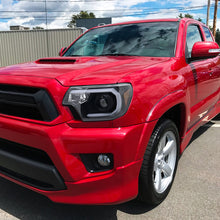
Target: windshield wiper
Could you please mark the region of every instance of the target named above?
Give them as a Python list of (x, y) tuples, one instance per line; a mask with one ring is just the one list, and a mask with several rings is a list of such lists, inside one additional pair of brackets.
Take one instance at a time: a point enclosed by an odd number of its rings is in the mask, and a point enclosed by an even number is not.
[(69, 55), (66, 57), (74, 57), (81, 56), (83, 55)]
[(96, 56), (137, 56), (135, 55), (126, 54), (120, 53), (105, 53), (107, 54), (102, 54)]
[[(137, 56), (139, 55), (134, 55), (119, 53), (106, 53), (106, 54), (92, 55), (88, 55), (91, 56)], [(86, 55), (69, 55), (65, 57), (71, 57), (84, 56), (88, 56)]]

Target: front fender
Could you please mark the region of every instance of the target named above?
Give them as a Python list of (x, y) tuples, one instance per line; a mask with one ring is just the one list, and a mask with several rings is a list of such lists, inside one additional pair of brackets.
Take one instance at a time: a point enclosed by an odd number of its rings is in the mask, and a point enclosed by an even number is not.
[[(169, 110), (173, 107), (179, 104), (185, 105), (186, 106), (187, 97), (185, 91), (181, 90), (177, 90), (177, 91), (170, 93), (167, 95), (161, 98), (153, 107), (150, 111), (146, 119), (146, 122), (144, 127), (142, 133), (140, 140), (139, 147), (137, 151), (136, 158), (136, 160), (141, 159), (142, 159), (148, 143), (151, 135), (153, 131), (156, 126), (159, 119)], [(185, 127), (187, 126), (183, 126), (184, 131), (182, 132), (185, 132)], [(184, 120), (183, 125), (186, 124)], [(186, 108), (185, 111), (188, 111)], [(187, 112), (183, 113), (187, 114)]]
[(163, 116), (168, 110), (177, 105), (182, 103), (186, 105), (186, 92), (183, 90), (178, 90), (176, 91), (175, 91), (166, 95), (159, 100), (153, 107), (150, 111), (148, 115), (147, 114), (146, 122), (157, 120)]

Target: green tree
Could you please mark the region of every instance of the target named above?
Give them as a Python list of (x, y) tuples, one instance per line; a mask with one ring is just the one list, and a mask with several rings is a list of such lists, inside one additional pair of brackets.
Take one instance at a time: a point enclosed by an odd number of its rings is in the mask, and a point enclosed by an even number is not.
[(216, 33), (215, 41), (220, 45), (220, 30), (218, 29), (217, 28)]
[[(216, 33), (215, 40), (219, 45), (220, 47), (220, 30), (218, 29), (217, 28)], [(213, 27), (209, 25), (209, 28), (213, 34)]]
[(177, 16), (180, 18), (185, 18), (183, 17), (188, 18), (192, 18), (193, 20), (193, 15), (188, 14), (190, 13), (184, 14), (184, 17), (182, 13), (181, 13)]
[(183, 18), (183, 16), (181, 12), (178, 16), (178, 18)]
[(190, 15), (188, 12), (186, 15), (185, 13), (185, 18), (192, 18), (193, 20), (193, 15)]
[[(189, 18), (194, 19), (193, 15), (192, 15), (188, 13), (183, 15), (181, 12), (178, 16), (178, 18)], [(199, 18), (195, 20), (198, 20), (200, 22), (202, 22), (202, 19), (199, 17)]]
[(94, 12), (93, 14), (92, 12), (88, 13), (87, 11), (81, 11), (80, 13), (76, 15), (72, 15), (72, 19), (67, 26), (67, 27), (71, 28), (75, 26), (76, 24), (76, 19), (80, 19), (91, 18), (95, 18)]
[(32, 30), (41, 30), (45, 28), (38, 26), (37, 26), (32, 28), (34, 29)]

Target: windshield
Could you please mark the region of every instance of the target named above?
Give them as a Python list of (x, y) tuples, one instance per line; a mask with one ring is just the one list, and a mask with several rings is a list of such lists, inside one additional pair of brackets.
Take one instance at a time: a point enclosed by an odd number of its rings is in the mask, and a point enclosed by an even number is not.
[(125, 56), (137, 56), (160, 57), (173, 57), (174, 55), (176, 36), (177, 32), (178, 22), (152, 22), (150, 23), (138, 23), (104, 27), (96, 28), (91, 30), (85, 34), (74, 43), (67, 51), (64, 56)]

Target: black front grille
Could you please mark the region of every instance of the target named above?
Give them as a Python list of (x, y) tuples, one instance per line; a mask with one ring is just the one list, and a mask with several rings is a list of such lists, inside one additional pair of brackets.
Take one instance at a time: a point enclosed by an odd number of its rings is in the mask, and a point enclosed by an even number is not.
[(0, 113), (2, 114), (14, 116), (31, 119), (43, 121), (47, 121), (48, 122), (53, 120), (58, 116), (58, 112), (54, 104), (46, 90), (37, 88), (19, 86), (5, 85), (0, 84)]
[(24, 183), (40, 189), (49, 191), (54, 190), (62, 190), (66, 188), (63, 180), (53, 163), (49, 157), (44, 151), (26, 146), (21, 144), (6, 140), (0, 138), (0, 172), (14, 179)]

